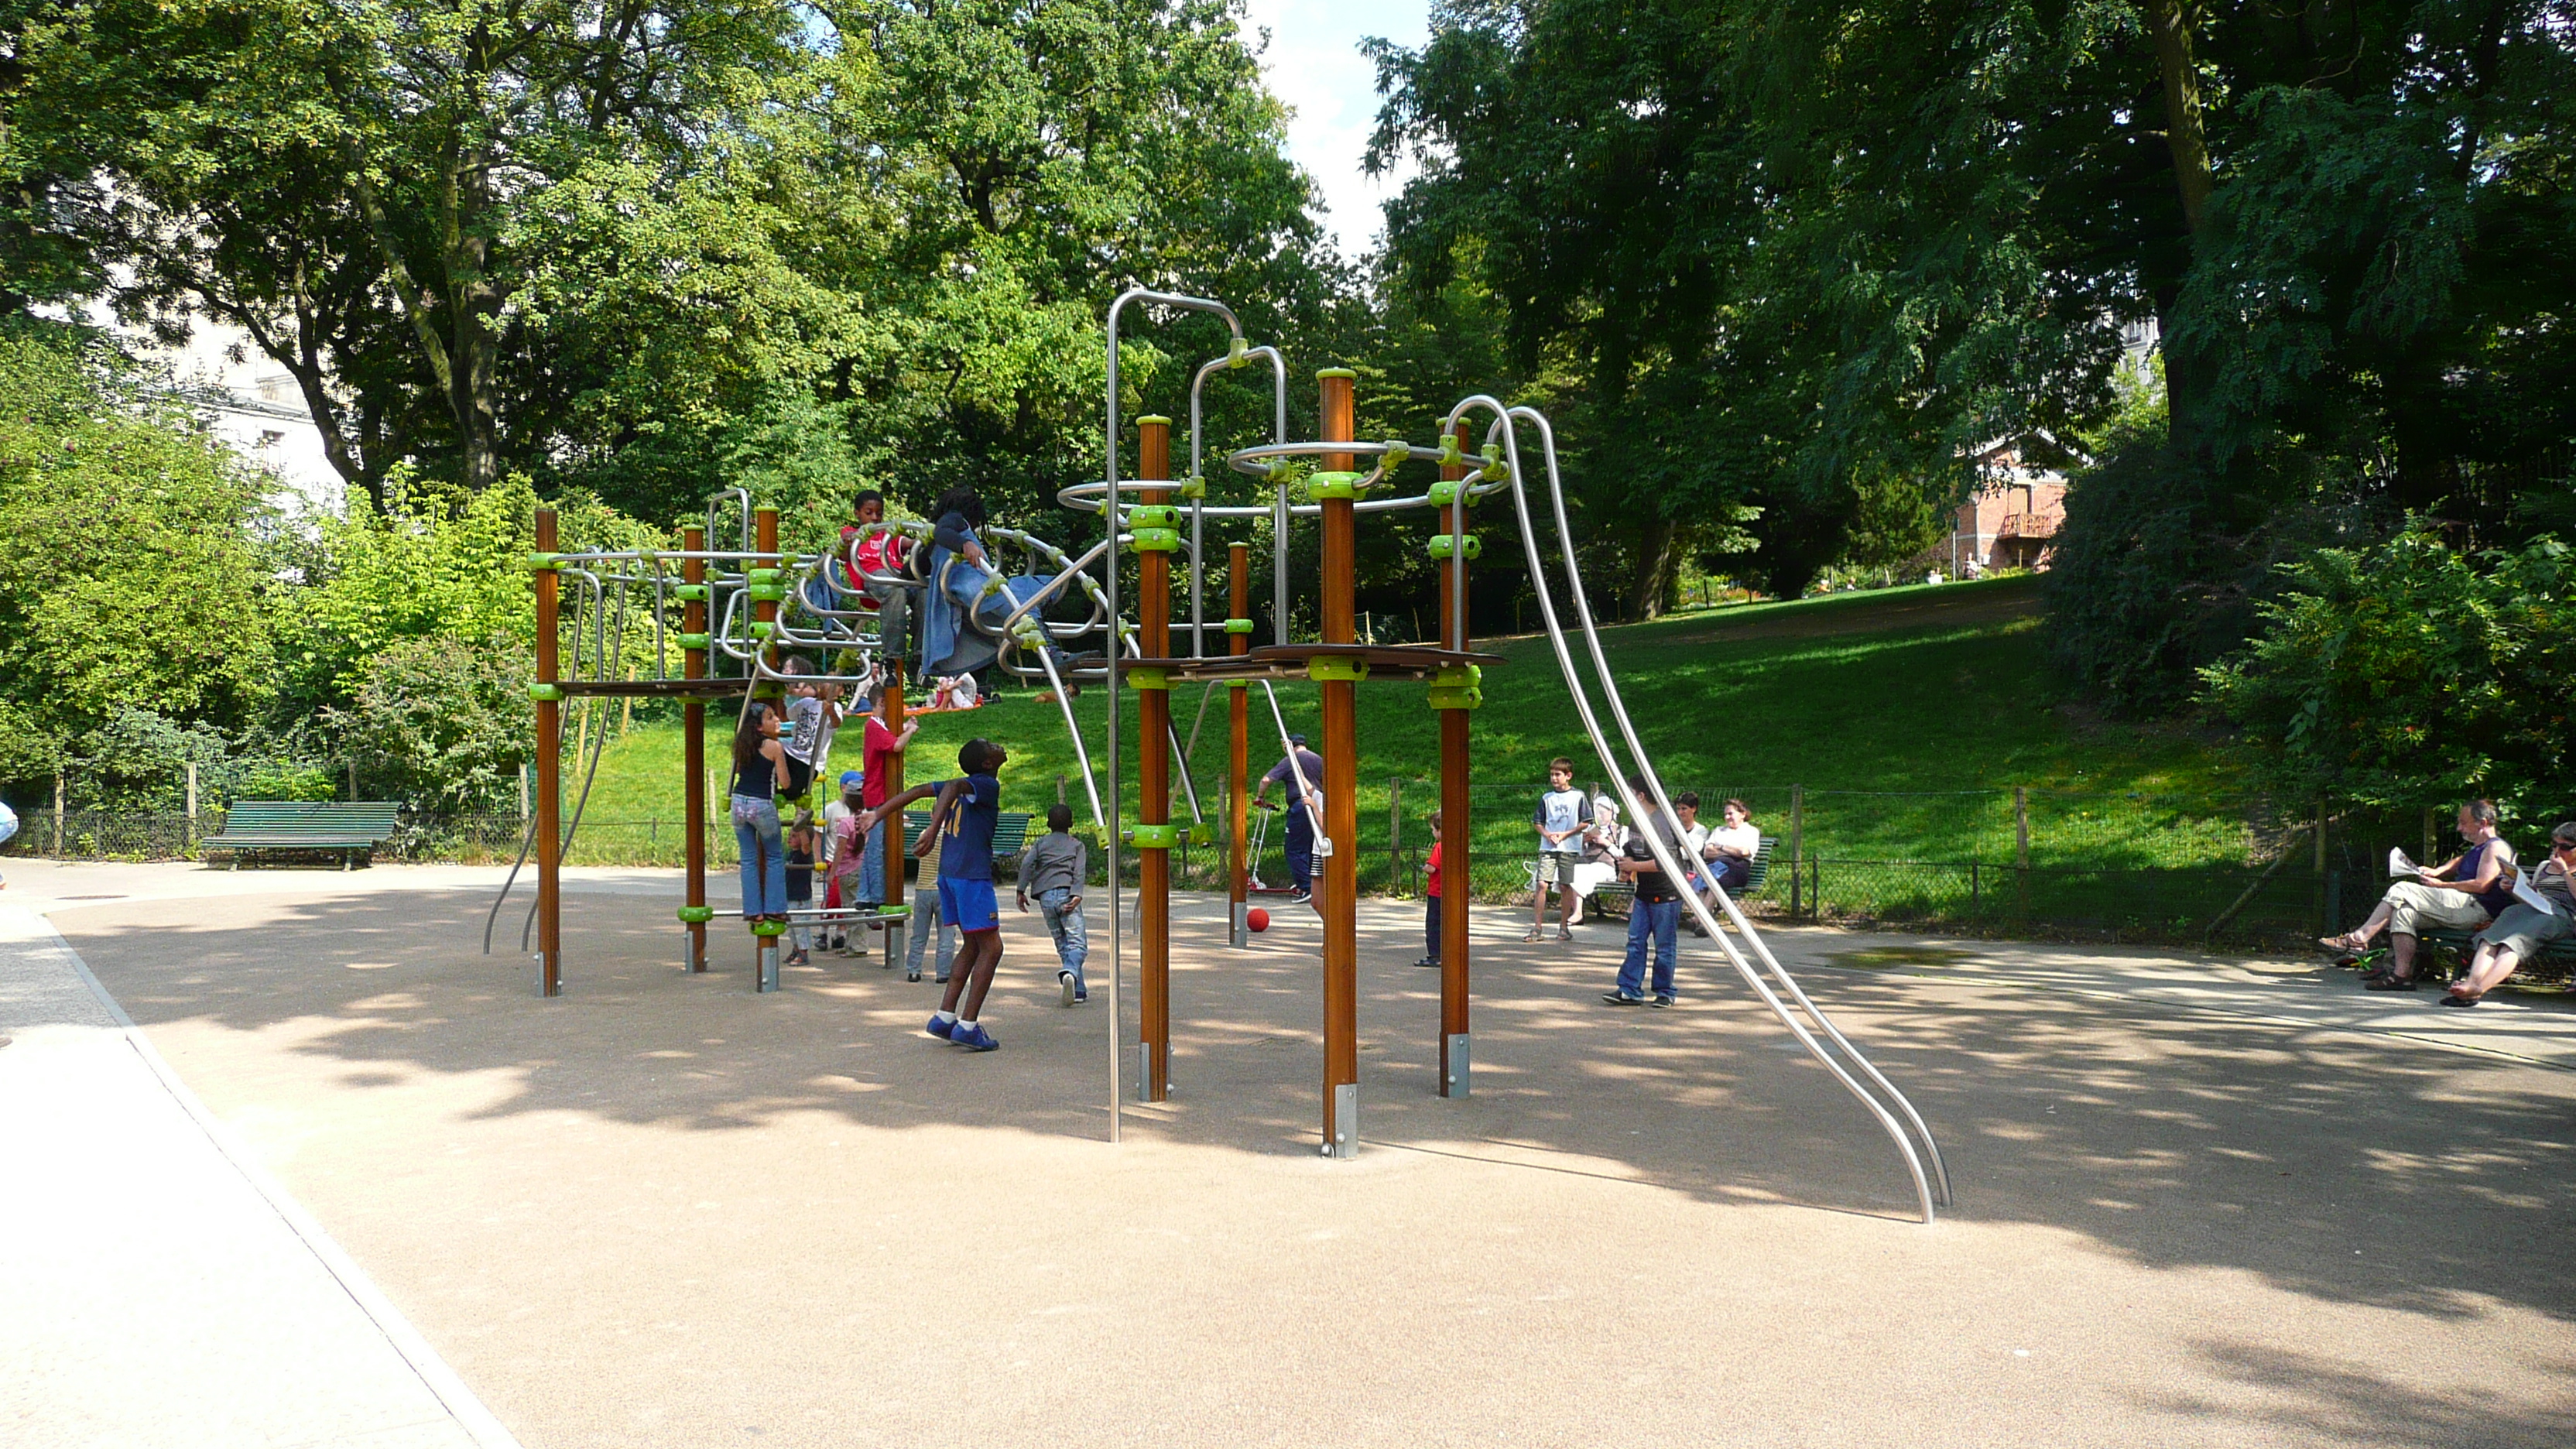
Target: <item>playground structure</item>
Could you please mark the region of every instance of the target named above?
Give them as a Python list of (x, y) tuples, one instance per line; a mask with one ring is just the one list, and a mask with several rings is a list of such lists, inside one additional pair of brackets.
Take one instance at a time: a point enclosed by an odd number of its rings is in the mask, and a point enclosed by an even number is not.
[[(1052, 688), (1074, 747), (1107, 867), (1108, 1138), (1120, 1140), (1130, 1054), (1138, 1100), (1164, 1101), (1170, 1092), (1170, 850), (1214, 839), (1199, 798), (1169, 698), (1178, 684), (1228, 690), (1229, 940), (1245, 945), (1251, 691), (1258, 688), (1294, 770), (1275, 682), (1311, 680), (1320, 692), (1322, 779), (1295, 779), (1290, 804), (1313, 819), (1323, 988), (1322, 1154), (1350, 1158), (1359, 1148), (1356, 689), (1365, 682), (1422, 681), (1440, 718), (1441, 847), (1451, 880), (1469, 873), (1471, 722), (1483, 669), (1503, 661), (1470, 649), (1466, 567), (1482, 550), (1467, 524), (1476, 501), (1507, 495), (1551, 646), (1589, 740), (1632, 819), (1673, 808), (1609, 671), (1582, 581), (1549, 422), (1537, 410), (1470, 395), (1439, 419), (1436, 445), (1356, 439), (1353, 372), (1319, 371), (1319, 439), (1287, 438), (1287, 365), (1277, 348), (1250, 346), (1234, 313), (1220, 301), (1131, 288), (1107, 312), (1103, 478), (1062, 489), (1059, 503), (1107, 519), (1101, 540), (1076, 557), (1022, 529), (979, 527), (984, 566), (935, 545), (929, 524), (890, 521), (862, 529), (909, 540), (902, 564), (861, 575), (843, 555), (781, 551), (777, 515), (737, 489), (720, 495), (678, 550), (563, 551), (551, 510), (537, 515), (536, 793), (528, 843), (539, 877), (531, 914), (541, 995), (562, 992), (560, 862), (580, 824), (580, 802), (563, 828), (564, 705), (623, 697), (680, 698), (688, 777), (684, 969), (707, 970), (705, 711), (709, 703), (780, 694), (791, 655), (824, 661), (798, 681), (891, 692), (893, 726), (904, 721), (906, 678), (990, 666)], [(1951, 1199), (1942, 1155), (1921, 1115), (1803, 991), (1730, 896), (1717, 892), (1718, 912), (1687, 891), (1688, 910), (1764, 1006), (1879, 1124), (1907, 1168), (1924, 1222)], [(1171, 419), (1135, 418), (1136, 474), (1120, 475), (1119, 350), (1122, 315), (1136, 305), (1221, 318), (1230, 344), (1192, 374), (1187, 475), (1171, 476)], [(1422, 510), (1437, 515), (1438, 646), (1384, 646), (1355, 642), (1356, 530), (1360, 516)], [(1273, 386), (1273, 439), (1224, 454), (1225, 467), (1266, 487), (1266, 502), (1210, 502), (1201, 407), (1209, 377), (1265, 360)], [(1468, 892), (1454, 889), (1442, 900), (1438, 1093), (1461, 1098), (1472, 1091)], [(1229, 614), (1212, 628), (1205, 609), (1206, 522), (1265, 518), (1273, 533), (1273, 640), (1254, 645), (1248, 545), (1228, 544)], [(885, 899), (799, 917), (879, 929), (891, 965), (906, 932), (902, 829), (883, 831)], [(1319, 526), (1318, 638), (1292, 639), (1289, 530), (1301, 518)], [(1122, 1007), (1122, 854), (1137, 852), (1138, 1000), (1132, 1049)], [(1522, 454), (1524, 432), (1534, 440), (1570, 623), (1559, 616)], [(1073, 685), (1098, 685), (1105, 700), (1104, 790), (1093, 774), (1071, 698)], [(1122, 823), (1121, 699), (1132, 689), (1137, 709), (1137, 819)], [(753, 923), (756, 990), (778, 990), (778, 924)], [(1188, 580), (1187, 650), (1175, 648), (1173, 555)], [(1657, 867), (1678, 880), (1687, 872), (1657, 832), (1643, 831)], [(1393, 485), (1400, 467), (1431, 464), (1439, 477), (1413, 495)], [(1133, 606), (1122, 612), (1122, 554), (1133, 561)], [(1007, 577), (992, 566), (1017, 549), (1030, 568)], [(1174, 821), (1175, 760), (1190, 820)], [(606, 730), (593, 731), (581, 800)], [(1587, 682), (1568, 630), (1582, 634)]]

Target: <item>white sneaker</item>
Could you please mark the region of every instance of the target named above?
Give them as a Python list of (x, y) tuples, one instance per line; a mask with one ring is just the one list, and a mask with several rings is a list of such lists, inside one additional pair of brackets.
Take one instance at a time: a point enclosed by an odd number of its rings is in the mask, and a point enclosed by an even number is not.
[(1068, 1008), (1076, 1002), (1076, 984), (1074, 974), (1069, 970), (1059, 970), (1061, 1003)]

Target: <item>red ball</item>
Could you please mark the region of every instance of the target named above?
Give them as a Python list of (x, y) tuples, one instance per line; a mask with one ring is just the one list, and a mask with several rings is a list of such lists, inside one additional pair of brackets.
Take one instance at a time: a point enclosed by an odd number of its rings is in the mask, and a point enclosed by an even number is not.
[(1270, 922), (1269, 914), (1264, 908), (1254, 907), (1247, 910), (1246, 923), (1249, 929), (1254, 932), (1265, 931)]

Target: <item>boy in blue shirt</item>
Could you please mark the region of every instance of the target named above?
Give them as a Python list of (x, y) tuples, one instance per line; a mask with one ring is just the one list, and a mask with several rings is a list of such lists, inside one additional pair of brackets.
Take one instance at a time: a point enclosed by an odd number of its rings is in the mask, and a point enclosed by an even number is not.
[(914, 853), (925, 856), (936, 844), (940, 850), (938, 884), (940, 916), (964, 937), (940, 1007), (927, 1024), (929, 1034), (973, 1051), (991, 1051), (1000, 1045), (977, 1019), (1004, 950), (992, 874), (992, 839), (998, 820), (998, 772), (1008, 753), (987, 739), (970, 739), (958, 751), (959, 777), (911, 788), (866, 814), (863, 829), (872, 830), (879, 819), (896, 818), (909, 802), (937, 795), (937, 802)]

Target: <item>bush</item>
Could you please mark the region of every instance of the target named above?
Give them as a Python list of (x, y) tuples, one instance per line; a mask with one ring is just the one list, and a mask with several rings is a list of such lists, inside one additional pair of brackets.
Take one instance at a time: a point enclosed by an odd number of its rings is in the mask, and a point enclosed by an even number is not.
[(2489, 795), (2517, 819), (2565, 811), (2576, 798), (2576, 749), (2568, 730), (2576, 702), (2576, 553), (2549, 537), (2514, 552), (2469, 556), (2447, 546), (2432, 528), (2412, 521), (2397, 537), (2365, 549), (2325, 548), (2282, 570), (2286, 592), (2260, 607), (2261, 633), (2244, 648), (2202, 673), (2205, 699), (2239, 726), (2268, 785), (2298, 798), (2324, 797), (2368, 806), (2413, 808), (2429, 800)]
[(327, 720), (339, 727), (373, 793), (448, 812), (486, 808), (515, 797), (520, 766), (532, 753), (534, 724), (525, 684), (533, 674), (533, 651), (524, 639), (502, 633), (478, 644), (445, 637), (403, 639), (367, 661), (351, 706), (326, 712)]
[(64, 761), (69, 796), (83, 807), (128, 810), (176, 810), (184, 807), (188, 766), (197, 766), (200, 805), (212, 807), (240, 799), (326, 800), (335, 798), (337, 781), (329, 759), (300, 733), (274, 738), (254, 732), (235, 737), (203, 722), (178, 722), (146, 709), (119, 705), (99, 728), (83, 737), (80, 750)]

